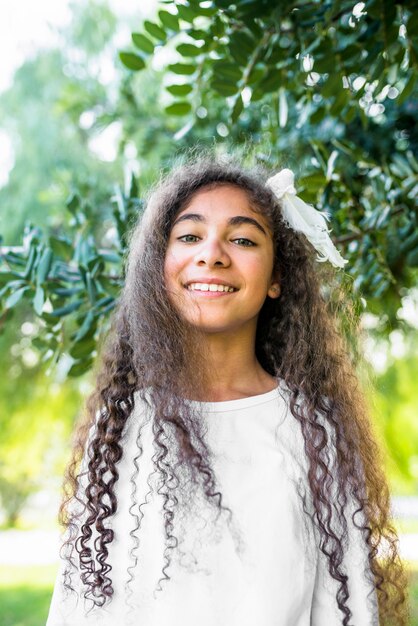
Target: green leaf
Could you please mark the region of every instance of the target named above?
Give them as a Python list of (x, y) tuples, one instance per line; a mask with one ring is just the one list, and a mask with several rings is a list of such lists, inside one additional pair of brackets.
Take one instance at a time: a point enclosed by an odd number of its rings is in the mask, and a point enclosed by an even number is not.
[(119, 55), (121, 61), (129, 70), (137, 71), (141, 70), (145, 68), (145, 62), (142, 57), (134, 53), (126, 52), (120, 52)]
[(257, 64), (257, 65), (253, 67), (249, 74), (247, 78), (247, 85), (252, 85), (260, 81), (264, 77), (266, 68), (263, 64)]
[(66, 203), (66, 207), (75, 217), (76, 213), (76, 212), (80, 205), (80, 198), (78, 194), (77, 193), (73, 193), (67, 198)]
[(177, 4), (176, 8), (179, 16), (182, 20), (192, 23), (197, 16), (196, 12), (191, 9), (190, 7), (183, 5)]
[(35, 312), (39, 315), (41, 315), (45, 299), (45, 296), (43, 288), (39, 285), (37, 285), (35, 296), (33, 302)]
[(238, 82), (242, 76), (242, 72), (239, 67), (235, 64), (222, 61), (219, 61), (214, 64), (213, 69), (214, 77), (222, 81), (225, 81), (225, 79), (230, 80), (234, 82)]
[(121, 287), (116, 283), (118, 282), (113, 281), (106, 277), (102, 276), (101, 276), (99, 281), (105, 292), (110, 294), (113, 296), (117, 296), (120, 292)]
[(418, 248), (416, 248), (408, 253), (406, 257), (406, 261), (409, 266), (412, 267), (418, 267)]
[(231, 115), (231, 121), (234, 123), (238, 120), (240, 116), (243, 109), (243, 102), (241, 94), (238, 94), (233, 107)]
[[(258, 25), (254, 18), (257, 15), (252, 15), (254, 16), (249, 16), (244, 19), (243, 20), (247, 27), (251, 32), (251, 33), (255, 35), (257, 41), (261, 39), (262, 38), (264, 33), (260, 25)], [(255, 3), (254, 7), (254, 11), (256, 14), (259, 9)]]
[(26, 286), (26, 281), (22, 280), (12, 280), (12, 281), (5, 284), (0, 291), (0, 298), (9, 291), (10, 292), (14, 291), (21, 287)]
[(334, 95), (338, 95), (338, 93), (343, 89), (341, 76), (337, 73), (330, 75), (327, 80), (325, 84), (323, 84), (321, 90), (322, 94), (326, 99)]
[(189, 29), (186, 31), (188, 36), (196, 40), (206, 40), (207, 34), (204, 30), (198, 29)]
[(117, 303), (116, 300), (112, 300), (107, 306), (103, 307), (101, 311), (101, 315), (104, 316), (108, 313), (114, 309)]
[(264, 93), (269, 93), (278, 90), (281, 85), (283, 81), (281, 72), (278, 69), (274, 68), (269, 71), (265, 77), (261, 80), (258, 86)]
[[(355, 105), (353, 106), (350, 105), (343, 113), (342, 115), (344, 120), (346, 124), (348, 124), (353, 121), (355, 117), (357, 112), (357, 108)], [(311, 123), (312, 121), (312, 116), (311, 118)]]
[(150, 39), (144, 35), (139, 33), (132, 33), (132, 39), (135, 46), (144, 52), (151, 55), (154, 51), (154, 45)]
[(5, 303), (5, 307), (6, 309), (10, 309), (12, 308), (20, 301), (24, 294), (29, 288), (29, 286), (25, 286), (13, 292), (8, 298)]
[(190, 103), (186, 101), (178, 101), (170, 105), (165, 108), (166, 113), (172, 115), (180, 116), (188, 114), (191, 110), (191, 108), (192, 108)]
[(261, 100), (264, 96), (264, 92), (260, 89), (257, 87), (253, 89), (251, 96), (251, 101), (254, 102)]
[(102, 297), (95, 303), (94, 307), (93, 307), (95, 311), (97, 311), (103, 308), (110, 303), (114, 303), (115, 302), (115, 298), (111, 296), (107, 295), (107, 296)]
[[(4, 272), (0, 272), (0, 285), (6, 285), (11, 282), (9, 281), (14, 281), (19, 275), (18, 273), (7, 271)], [(24, 284), (24, 281), (18, 281), (22, 284)]]
[(32, 270), (34, 266), (37, 254), (36, 246), (32, 245), (30, 249), (28, 258), (24, 274), (24, 278), (27, 279), (31, 276)]
[(166, 41), (167, 37), (167, 35), (164, 29), (160, 26), (150, 21), (146, 20), (144, 22), (144, 28), (148, 33), (148, 34), (159, 41)]
[(26, 260), (20, 253), (8, 252), (4, 254), (3, 255), (3, 260), (7, 261), (7, 262), (12, 264), (17, 265), (24, 267), (26, 266)]
[(237, 31), (231, 34), (229, 44), (229, 52), (236, 62), (241, 66), (246, 66), (256, 46), (256, 42), (247, 32)]
[(397, 104), (402, 104), (408, 97), (412, 92), (414, 88), (416, 79), (415, 73), (411, 71), (411, 74), (404, 86), (404, 87), (397, 99)]
[(36, 281), (38, 285), (43, 283), (46, 279), (51, 267), (53, 258), (53, 253), (50, 248), (46, 248), (43, 252), (41, 258), (37, 267), (37, 272)]
[(215, 8), (211, 7), (207, 7), (199, 6), (198, 9), (199, 12), (199, 16), (210, 17), (217, 15), (217, 11)]
[(77, 377), (85, 373), (91, 369), (94, 360), (92, 356), (89, 358), (75, 362), (71, 367), (68, 373), (68, 376), (73, 377)]
[(80, 285), (80, 287), (71, 287), (67, 288), (57, 287), (53, 287), (50, 289), (52, 293), (64, 298), (67, 297), (75, 295), (83, 291), (83, 289)]
[(183, 43), (178, 45), (176, 49), (182, 56), (187, 57), (195, 57), (202, 53), (202, 51), (200, 47), (191, 44)]
[(341, 89), (337, 95), (330, 109), (330, 114), (336, 118), (340, 115), (342, 116), (344, 108), (348, 102), (350, 98), (349, 91), (345, 89)]
[(71, 313), (75, 311), (80, 308), (80, 306), (84, 303), (84, 299), (78, 299), (62, 307), (53, 310), (49, 315), (49, 316), (54, 318), (58, 317), (62, 317)]
[(195, 66), (191, 64), (176, 63), (174, 64), (170, 64), (167, 69), (172, 72), (176, 74), (183, 75), (191, 75), (196, 71), (196, 67)]
[(77, 342), (81, 340), (86, 337), (92, 337), (96, 331), (97, 323), (94, 312), (90, 310), (85, 317), (82, 324), (77, 332), (74, 337), (74, 341)]
[(96, 348), (96, 340), (93, 338), (88, 338), (73, 344), (69, 351), (70, 356), (71, 356), (75, 359), (83, 359), (91, 355)]
[(121, 263), (122, 258), (121, 257), (121, 256), (116, 253), (112, 252), (102, 252), (101, 257), (106, 261), (112, 263), (117, 263), (117, 264)]
[(99, 275), (104, 271), (105, 267), (105, 263), (101, 256), (99, 256), (94, 259), (90, 260), (88, 264), (88, 268), (90, 271), (93, 278), (94, 278), (98, 275)]
[(53, 252), (56, 256), (61, 257), (68, 261), (71, 260), (73, 253), (73, 248), (69, 239), (65, 237), (57, 236), (50, 236), (48, 241), (49, 245)]
[(383, 57), (384, 56), (379, 55), (376, 61), (372, 66), (371, 71), (369, 75), (369, 78), (370, 82), (375, 79), (379, 80), (382, 76), (385, 70), (385, 61)]
[(399, 154), (394, 153), (392, 158), (393, 160), (397, 165), (399, 170), (400, 170), (402, 178), (406, 178), (413, 175), (414, 174), (412, 170), (411, 169), (409, 161), (404, 157)]
[(86, 272), (87, 291), (91, 304), (94, 304), (97, 294), (97, 290), (94, 279), (92, 277), (90, 272)]
[(401, 243), (400, 248), (403, 253), (409, 252), (410, 250), (415, 249), (418, 245), (418, 228), (415, 228), (411, 234)]
[(166, 90), (171, 94), (175, 96), (183, 96), (187, 95), (192, 92), (193, 88), (193, 86), (188, 84), (175, 84), (171, 85), (166, 85)]
[(238, 87), (232, 83), (219, 80), (214, 80), (211, 84), (212, 88), (223, 96), (227, 97), (235, 95), (238, 91)]
[(249, 31), (240, 30), (233, 33), (230, 38), (231, 42), (240, 46), (240, 47), (247, 56), (251, 55), (255, 48), (256, 48), (257, 42)]
[(229, 52), (232, 58), (237, 62), (239, 66), (244, 67), (248, 64), (249, 56), (243, 51), (239, 45), (237, 45), (230, 43), (229, 48)]
[(326, 185), (326, 179), (324, 175), (320, 173), (315, 173), (310, 175), (309, 175), (299, 179), (300, 186), (309, 191), (315, 193), (315, 194)]
[(176, 16), (169, 12), (164, 10), (159, 10), (158, 15), (162, 24), (166, 27), (174, 31), (178, 31), (179, 29), (179, 22), (177, 16)]
[(321, 58), (315, 58), (314, 71), (320, 73), (320, 74), (327, 73), (331, 74), (335, 69), (335, 58), (331, 53)]
[(310, 120), (311, 125), (315, 126), (321, 122), (324, 118), (326, 114), (326, 109), (322, 106), (321, 106), (311, 115)]

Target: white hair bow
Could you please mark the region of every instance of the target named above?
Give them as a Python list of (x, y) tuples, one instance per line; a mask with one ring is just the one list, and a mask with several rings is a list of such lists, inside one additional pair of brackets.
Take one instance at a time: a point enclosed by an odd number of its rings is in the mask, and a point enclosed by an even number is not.
[(306, 203), (296, 195), (296, 190), (294, 186), (294, 173), (289, 169), (283, 169), (275, 175), (267, 180), (266, 184), (281, 202), (282, 213), (285, 223), (295, 231), (303, 233), (318, 253), (317, 261), (329, 261), (336, 267), (343, 267), (349, 261), (344, 259), (334, 245), (329, 235), (330, 230), (327, 226), (326, 221), (330, 217), (324, 212), (319, 211)]

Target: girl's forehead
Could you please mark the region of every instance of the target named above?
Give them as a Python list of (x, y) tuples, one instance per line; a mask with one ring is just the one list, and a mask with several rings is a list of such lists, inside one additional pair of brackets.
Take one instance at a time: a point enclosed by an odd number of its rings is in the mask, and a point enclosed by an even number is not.
[(203, 205), (210, 204), (223, 206), (232, 204), (238, 204), (243, 207), (249, 207), (250, 203), (249, 197), (246, 190), (236, 185), (223, 183), (221, 184), (213, 184), (200, 188), (191, 195), (182, 209), (186, 208), (191, 205)]
[(196, 213), (200, 212), (204, 213), (209, 217), (214, 214), (218, 217), (229, 216), (234, 213), (244, 215), (248, 215), (257, 216), (257, 220), (261, 221), (271, 230), (272, 226), (270, 217), (265, 215), (261, 207), (255, 204), (251, 199), (247, 190), (238, 186), (227, 183), (222, 183), (203, 187), (195, 192), (178, 211), (173, 222), (174, 224), (176, 219), (185, 213), (191, 212)]

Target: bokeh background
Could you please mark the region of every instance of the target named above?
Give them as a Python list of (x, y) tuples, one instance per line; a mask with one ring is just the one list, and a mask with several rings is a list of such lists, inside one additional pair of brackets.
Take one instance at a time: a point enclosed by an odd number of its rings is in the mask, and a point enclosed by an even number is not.
[(0, 5), (0, 525), (0, 626), (39, 626), (45, 623), (57, 565), (59, 528), (56, 521), (62, 475), (68, 456), (72, 432), (92, 383), (92, 366), (123, 280), (122, 267), (126, 231), (142, 205), (145, 191), (183, 150), (198, 143), (226, 153), (231, 145), (261, 162), (294, 169), (302, 197), (332, 214), (333, 236), (350, 261), (342, 277), (355, 312), (361, 333), (360, 379), (369, 400), (376, 433), (381, 442), (392, 493), (394, 521), (400, 535), (401, 553), (411, 573), (412, 624), (418, 624), (418, 269), (416, 121), (417, 14), (412, 2), (272, 2), (265, 0), (238, 0), (234, 5), (222, 0), (168, 0), (164, 3), (121, 0), (24, 0)]

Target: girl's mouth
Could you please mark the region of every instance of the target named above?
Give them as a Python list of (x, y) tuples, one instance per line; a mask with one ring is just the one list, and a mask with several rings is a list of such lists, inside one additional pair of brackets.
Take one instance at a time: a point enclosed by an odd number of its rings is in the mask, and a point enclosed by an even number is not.
[(234, 287), (228, 285), (218, 284), (196, 283), (192, 283), (185, 286), (188, 291), (206, 297), (217, 297), (229, 295), (239, 290)]

